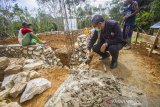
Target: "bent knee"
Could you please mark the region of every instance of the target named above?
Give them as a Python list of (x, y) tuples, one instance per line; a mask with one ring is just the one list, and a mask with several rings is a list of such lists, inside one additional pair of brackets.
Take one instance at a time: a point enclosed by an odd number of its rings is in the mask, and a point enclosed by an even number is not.
[(112, 52), (110, 53), (114, 52), (118, 52), (119, 51), (116, 45), (112, 46), (111, 46), (108, 48), (109, 52)]

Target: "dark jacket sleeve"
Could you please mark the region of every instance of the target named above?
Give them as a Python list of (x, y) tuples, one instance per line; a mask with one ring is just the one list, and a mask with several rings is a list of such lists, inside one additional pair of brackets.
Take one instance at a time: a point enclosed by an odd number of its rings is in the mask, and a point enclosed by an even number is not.
[(94, 33), (90, 39), (88, 45), (87, 49), (88, 48), (90, 50), (92, 48), (98, 37), (98, 32), (96, 31), (94, 31)]
[(118, 23), (116, 23), (114, 24), (112, 30), (113, 28), (112, 32), (114, 33), (114, 38), (112, 39), (106, 39), (105, 42), (107, 42), (109, 46), (110, 45), (114, 45), (120, 43), (124, 42), (123, 41), (123, 37), (121, 29)]

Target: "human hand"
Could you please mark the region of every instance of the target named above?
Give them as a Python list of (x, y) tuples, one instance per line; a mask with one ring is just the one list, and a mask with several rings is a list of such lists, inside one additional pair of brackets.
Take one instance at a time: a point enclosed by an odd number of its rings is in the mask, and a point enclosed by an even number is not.
[(93, 56), (93, 52), (92, 52), (89, 50), (87, 50), (86, 57), (87, 58), (85, 62), (85, 64), (89, 64), (91, 61)]
[(124, 21), (130, 17), (128, 16), (124, 16), (123, 18), (123, 22)]
[(86, 53), (86, 56), (87, 58), (91, 56), (91, 51), (88, 49)]
[(106, 48), (108, 47), (108, 43), (105, 43), (101, 46), (100, 51), (104, 53), (105, 53)]

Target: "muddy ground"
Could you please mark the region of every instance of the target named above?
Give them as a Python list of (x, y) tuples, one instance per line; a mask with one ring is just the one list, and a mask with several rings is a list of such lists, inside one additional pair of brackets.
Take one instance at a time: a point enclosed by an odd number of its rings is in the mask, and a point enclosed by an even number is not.
[[(104, 71), (103, 65), (103, 63), (98, 60), (99, 56), (95, 54), (92, 61), (90, 65), (90, 68), (98, 70), (101, 70), (105, 72), (110, 71), (113, 73), (116, 78), (131, 86), (135, 86), (142, 90), (147, 96), (148, 103), (148, 107), (160, 107), (160, 56), (158, 55), (154, 55), (153, 53), (152, 57), (147, 57), (148, 52), (146, 51), (145, 47), (141, 46), (137, 46), (133, 45), (131, 50), (123, 50), (120, 52), (119, 61), (119, 67), (114, 70), (110, 70), (108, 66), (106, 71)], [(46, 102), (50, 95), (52, 95), (65, 80), (68, 76), (68, 70), (64, 69), (58, 69), (48, 68), (46, 69), (42, 69), (42, 77), (46, 78), (52, 82), (52, 87), (45, 92), (40, 95), (38, 95), (31, 100), (23, 104), (22, 103), (22, 107), (43, 107), (44, 103)], [(48, 40), (53, 40), (52, 42), (46, 43), (54, 49), (60, 48), (64, 47), (65, 43), (65, 38), (62, 34), (61, 36), (55, 36), (57, 37), (51, 36), (42, 36), (41, 38)], [(2, 43), (4, 44), (17, 43), (16, 39), (10, 40), (9, 38), (9, 41), (6, 41)], [(18, 97), (17, 99), (11, 99), (14, 100), (18, 101)], [(63, 63), (64, 59), (61, 58)]]

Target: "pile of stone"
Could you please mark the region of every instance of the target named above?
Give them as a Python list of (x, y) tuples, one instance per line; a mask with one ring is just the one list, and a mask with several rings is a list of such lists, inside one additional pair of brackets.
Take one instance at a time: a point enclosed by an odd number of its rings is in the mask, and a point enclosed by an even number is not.
[[(124, 86), (116, 81), (112, 74), (106, 73), (104, 73), (100, 71), (90, 70), (76, 70), (73, 74), (68, 77), (68, 78), (61, 86), (57, 91), (48, 101), (45, 105), (45, 107), (107, 107), (112, 105), (113, 106), (119, 107), (130, 106), (134, 104), (137, 104), (137, 106), (141, 106), (142, 105), (142, 101), (139, 101), (138, 98), (142, 98), (140, 97), (144, 95), (142, 93), (140, 94), (137, 92), (136, 91), (134, 92), (130, 90), (127, 89), (129, 88), (121, 88), (124, 87)], [(121, 98), (131, 98), (137, 101), (138, 102), (133, 102), (133, 104), (127, 103), (125, 102), (124, 104), (122, 101), (118, 103), (119, 102), (115, 102), (115, 104), (112, 103), (114, 99), (116, 99), (117, 97), (117, 100), (121, 100)]]
[[(20, 99), (20, 103), (22, 103), (32, 98), (37, 94), (39, 94), (51, 87), (51, 82), (50, 82), (44, 78), (40, 78), (40, 74), (38, 71), (42, 68), (44, 64), (43, 61), (39, 60), (29, 59), (26, 60), (22, 58), (20, 59), (14, 59), (14, 61), (6, 57), (0, 57), (0, 69), (1, 79), (3, 79), (0, 90), (0, 100), (7, 98), (9, 96), (15, 98), (22, 94), (21, 98)], [(1, 105), (4, 102), (0, 102)]]
[(86, 59), (86, 55), (87, 43), (89, 39), (89, 36), (87, 36), (83, 34), (83, 35), (78, 36), (77, 38), (77, 42), (75, 44), (75, 50), (71, 57), (71, 65), (77, 65), (85, 61)]
[(0, 45), (0, 54), (1, 52), (0, 56), (2, 57), (4, 56), (14, 58), (20, 58), (22, 57), (30, 59), (43, 60), (45, 63), (50, 65), (62, 67), (64, 65), (60, 62), (60, 58), (59, 60), (55, 55), (55, 52), (53, 51), (51, 47), (41, 44), (37, 45), (22, 46), (18, 44), (14, 44), (16, 45)]

